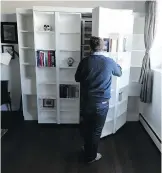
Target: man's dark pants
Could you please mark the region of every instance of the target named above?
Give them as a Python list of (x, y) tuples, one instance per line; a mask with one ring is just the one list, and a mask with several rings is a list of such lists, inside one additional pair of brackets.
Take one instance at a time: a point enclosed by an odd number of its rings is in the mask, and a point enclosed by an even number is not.
[(94, 103), (90, 102), (86, 102), (84, 105), (82, 110), (83, 110), (82, 114), (83, 118), (82, 133), (83, 131), (84, 144), (85, 158), (87, 162), (94, 160), (96, 158), (97, 154), (98, 147), (102, 131), (105, 122), (109, 107), (109, 103), (108, 102)]

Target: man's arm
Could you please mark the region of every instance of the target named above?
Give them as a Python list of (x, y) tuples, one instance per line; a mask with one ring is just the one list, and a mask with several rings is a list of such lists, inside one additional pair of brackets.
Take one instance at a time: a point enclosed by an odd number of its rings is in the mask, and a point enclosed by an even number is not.
[(122, 67), (121, 69), (120, 65), (118, 65), (113, 59), (112, 62), (112, 73), (115, 77), (116, 76), (120, 77), (122, 74)]
[(83, 60), (79, 63), (75, 76), (75, 81), (77, 82), (81, 82), (83, 70)]

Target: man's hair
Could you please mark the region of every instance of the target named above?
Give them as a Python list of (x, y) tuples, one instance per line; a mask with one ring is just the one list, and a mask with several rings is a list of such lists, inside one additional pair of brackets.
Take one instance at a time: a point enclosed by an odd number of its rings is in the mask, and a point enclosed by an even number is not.
[(104, 46), (104, 42), (103, 39), (102, 39), (99, 37), (92, 36), (90, 39), (90, 47), (92, 52), (95, 52), (102, 51)]

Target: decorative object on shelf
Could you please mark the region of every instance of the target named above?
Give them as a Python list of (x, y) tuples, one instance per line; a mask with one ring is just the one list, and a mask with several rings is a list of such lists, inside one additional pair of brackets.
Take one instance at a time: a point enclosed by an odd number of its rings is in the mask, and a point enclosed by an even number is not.
[(51, 98), (40, 98), (40, 107), (43, 108), (55, 108), (55, 99)]
[(71, 67), (73, 65), (74, 61), (75, 60), (71, 57), (69, 57), (67, 61), (68, 66)]
[(11, 43), (16, 44), (18, 43), (17, 28), (17, 23), (15, 22), (1, 22), (1, 43)]
[(47, 51), (43, 51), (39, 50), (37, 52), (37, 67), (56, 67), (55, 55), (55, 51), (50, 51), (52, 50)]
[(43, 29), (44, 27), (44, 31), (51, 31), (52, 29), (53, 28), (49, 25), (44, 25)]

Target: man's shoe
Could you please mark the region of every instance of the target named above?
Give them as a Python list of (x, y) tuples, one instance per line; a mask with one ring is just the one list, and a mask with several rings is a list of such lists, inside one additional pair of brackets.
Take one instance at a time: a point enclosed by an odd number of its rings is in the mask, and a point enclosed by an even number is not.
[(92, 163), (101, 159), (102, 157), (103, 156), (99, 153), (97, 153), (97, 155), (95, 159), (91, 161), (87, 162), (89, 163)]

